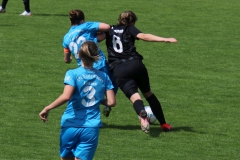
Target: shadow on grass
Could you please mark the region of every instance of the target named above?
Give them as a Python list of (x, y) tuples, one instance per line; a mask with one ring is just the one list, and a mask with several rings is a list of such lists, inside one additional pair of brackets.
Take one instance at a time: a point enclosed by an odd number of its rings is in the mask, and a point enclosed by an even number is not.
[(179, 127), (173, 127), (171, 132), (178, 132), (182, 131), (196, 133), (203, 134), (207, 134), (205, 132), (201, 132), (197, 131), (194, 130), (193, 127), (186, 126), (183, 126)]
[(111, 125), (104, 123), (103, 124), (103, 128), (101, 129), (110, 128), (114, 129), (127, 130), (139, 130), (140, 129), (140, 125), (123, 125), (125, 126), (117, 125)]
[[(117, 125), (110, 125), (103, 123), (104, 127), (102, 129), (110, 128), (113, 129), (128, 130), (139, 130), (139, 131), (141, 130), (140, 125), (127, 125), (123, 126)], [(159, 136), (162, 131), (162, 130), (159, 129), (161, 128), (151, 127), (150, 126), (150, 131), (149, 135), (152, 137), (159, 137)]]
[[(206, 134), (205, 132), (201, 132), (197, 131), (194, 130), (193, 127), (186, 126), (183, 126), (179, 127), (173, 127), (171, 131), (169, 133), (175, 132), (179, 132), (182, 131), (195, 133), (200, 134)], [(157, 127), (151, 127), (150, 132), (150, 136), (155, 137), (159, 137), (160, 133), (163, 132), (162, 130)], [(159, 126), (158, 124), (154, 124), (151, 126)]]
[(70, 15), (66, 14), (50, 14), (38, 13), (40, 14), (36, 13), (33, 13), (33, 16), (54, 16), (63, 17), (67, 17)]
[[(102, 124), (105, 126), (101, 129), (111, 128), (112, 129), (129, 130), (140, 130), (140, 126), (138, 125), (127, 125), (121, 126), (123, 125), (111, 125), (104, 123)], [(195, 133), (202, 134), (207, 134), (204, 132), (195, 131), (193, 128), (194, 127), (185, 126), (181, 126), (179, 127), (173, 127), (171, 131), (170, 130), (170, 134), (172, 132), (178, 132), (182, 131)], [(160, 128), (159, 126), (158, 128), (159, 124), (152, 124), (150, 128), (150, 133), (148, 134), (152, 137), (159, 137), (160, 133), (163, 132)]]

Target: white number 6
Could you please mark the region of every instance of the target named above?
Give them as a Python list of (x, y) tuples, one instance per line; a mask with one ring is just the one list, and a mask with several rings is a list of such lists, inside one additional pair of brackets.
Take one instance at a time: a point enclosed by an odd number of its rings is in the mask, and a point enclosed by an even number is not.
[(119, 53), (122, 53), (123, 49), (123, 47), (122, 42), (121, 42), (119, 37), (115, 35), (113, 35), (112, 41), (114, 50)]

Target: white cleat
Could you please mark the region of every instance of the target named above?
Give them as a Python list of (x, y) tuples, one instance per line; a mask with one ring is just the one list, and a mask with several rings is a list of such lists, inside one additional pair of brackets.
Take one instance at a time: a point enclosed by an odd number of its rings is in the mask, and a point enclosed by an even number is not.
[(19, 15), (23, 16), (32, 16), (32, 13), (30, 12), (25, 11)]
[(6, 9), (3, 9), (1, 5), (0, 8), (0, 13), (5, 13), (6, 11)]

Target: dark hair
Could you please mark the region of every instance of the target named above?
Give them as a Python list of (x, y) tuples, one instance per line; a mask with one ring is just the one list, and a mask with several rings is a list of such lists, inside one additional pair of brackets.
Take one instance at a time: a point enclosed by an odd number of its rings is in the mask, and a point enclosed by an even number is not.
[(91, 41), (85, 41), (87, 42), (83, 42), (79, 51), (79, 56), (83, 62), (85, 67), (88, 68), (92, 68), (94, 62), (96, 62), (99, 58), (99, 50), (98, 46), (95, 42)]
[(131, 25), (133, 22), (134, 24), (137, 20), (137, 16), (131, 11), (126, 11), (122, 12), (119, 16), (118, 21), (118, 25), (126, 25), (124, 26)]
[(80, 24), (81, 21), (85, 19), (85, 17), (83, 11), (79, 10), (71, 10), (69, 13), (69, 18), (71, 22), (73, 25), (76, 24)]

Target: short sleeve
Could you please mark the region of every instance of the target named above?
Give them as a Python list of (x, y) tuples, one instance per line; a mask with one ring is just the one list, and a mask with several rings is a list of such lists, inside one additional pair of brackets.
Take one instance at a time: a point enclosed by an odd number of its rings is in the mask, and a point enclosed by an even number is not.
[(129, 30), (130, 34), (134, 36), (135, 38), (139, 33), (143, 33), (134, 26), (129, 26)]
[(63, 38), (62, 46), (65, 48), (68, 48), (67, 40), (67, 36), (66, 34)]
[(106, 86), (106, 90), (112, 90), (114, 87), (108, 75), (106, 73), (106, 84), (105, 82)]
[(70, 70), (66, 72), (64, 79), (64, 84), (66, 85), (70, 85), (74, 87), (76, 86), (75, 80), (75, 76), (73, 72)]
[(98, 32), (99, 30), (100, 22), (86, 22), (86, 25), (87, 29), (93, 32)]

